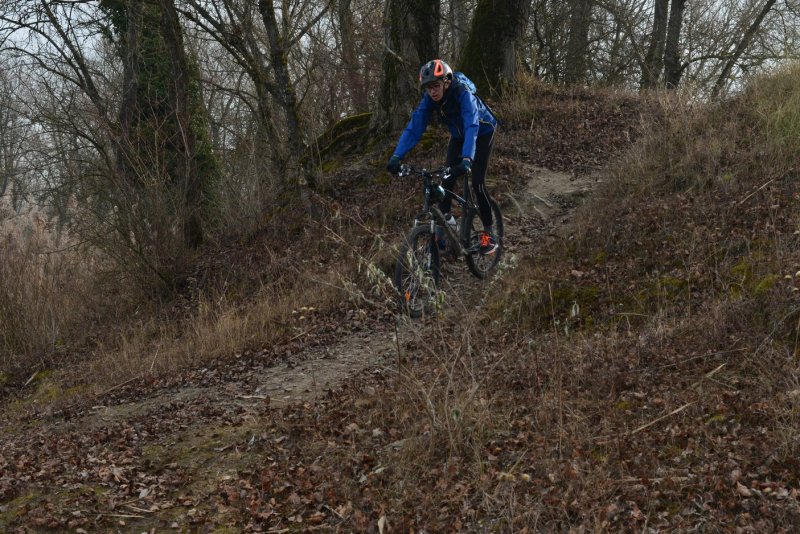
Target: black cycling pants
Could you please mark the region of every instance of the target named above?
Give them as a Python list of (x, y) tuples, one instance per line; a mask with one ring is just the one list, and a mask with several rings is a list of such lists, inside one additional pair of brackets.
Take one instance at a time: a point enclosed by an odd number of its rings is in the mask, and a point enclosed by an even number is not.
[[(472, 187), (479, 210), (480, 218), (485, 227), (492, 227), (493, 219), (488, 193), (485, 186), (485, 178), (487, 170), (489, 157), (493, 146), (493, 133), (477, 137), (475, 155), (471, 165), (472, 175)], [(464, 139), (451, 138), (448, 145), (446, 165), (452, 167), (461, 163), (461, 156)], [(447, 197), (440, 202), (440, 208), (443, 213), (449, 213), (451, 205), (451, 198)], [(442, 185), (451, 192), (455, 184), (462, 177), (446, 179)]]

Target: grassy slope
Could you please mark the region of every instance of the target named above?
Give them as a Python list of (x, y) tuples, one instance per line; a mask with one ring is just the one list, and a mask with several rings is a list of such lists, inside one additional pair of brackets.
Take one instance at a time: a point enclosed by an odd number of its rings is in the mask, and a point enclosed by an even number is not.
[[(795, 163), (800, 155), (796, 82), (800, 73), (791, 71), (755, 83), (747, 93), (718, 107), (694, 107), (666, 98), (649, 119), (644, 137), (615, 164), (603, 190), (583, 210), (573, 233), (550, 241), (504, 276), (476, 324), (446, 326), (453, 336), (429, 333), (442, 341), (426, 352), (426, 334), (406, 348), (413, 362), (396, 378), (339, 395), (321, 417), (299, 409), (295, 429), (313, 428), (327, 445), (314, 462), (324, 466), (322, 484), (336, 490), (334, 500), (355, 505), (350, 521), (365, 529), (385, 513), (394, 526), (433, 529), (563, 529), (580, 525), (590, 529), (699, 528), (730, 530), (740, 526), (762, 531), (790, 528), (799, 522), (797, 453), (800, 393), (797, 347), (799, 318)], [(299, 432), (295, 463), (305, 457)], [(349, 465), (345, 474), (334, 466)]]
[[(381, 517), (392, 530), (549, 531), (581, 526), (589, 530), (691, 529), (732, 530), (739, 526), (766, 532), (798, 524), (798, 419), (800, 384), (796, 346), (799, 320), (795, 162), (800, 160), (798, 71), (759, 81), (738, 99), (715, 108), (693, 107), (668, 99), (651, 108), (640, 138), (635, 99), (592, 93), (565, 94), (538, 86), (533, 92), (533, 106), (523, 100), (503, 104), (507, 144), (497, 146), (495, 182), (513, 184), (518, 160), (578, 171), (601, 163), (635, 137), (638, 142), (613, 165), (611, 173), (569, 232), (547, 238), (496, 281), (484, 307), (467, 325), (445, 319), (422, 328), (402, 343), (398, 371), (354, 377), (345, 388), (322, 402), (269, 411), (255, 420), (206, 428), (188, 443), (202, 454), (208, 472), (227, 468), (228, 476), (199, 484), (204, 471), (174, 451), (147, 460), (149, 475), (191, 472), (194, 482), (174, 491), (188, 504), (149, 517), (147, 525), (230, 525), (235, 530), (275, 527), (298, 530), (320, 524), (346, 531), (377, 530)], [(343, 172), (325, 181), (331, 200), (328, 226), (363, 257), (387, 269), (392, 259), (375, 241), (396, 234), (415, 195), (401, 184), (380, 184), (377, 155), (358, 172)], [(353, 264), (328, 280), (352, 280), (350, 305), (377, 312), (369, 283)], [(320, 244), (297, 243), (319, 262), (314, 277), (331, 270), (330, 249), (342, 260), (353, 252), (341, 249), (331, 232)], [(204, 436), (219, 437), (235, 432), (237, 458), (207, 449)], [(335, 316), (337, 298), (321, 294), (318, 307)], [(14, 485), (0, 488), (17, 502), (26, 496)], [(339, 206), (355, 216), (347, 221), (335, 215)]]

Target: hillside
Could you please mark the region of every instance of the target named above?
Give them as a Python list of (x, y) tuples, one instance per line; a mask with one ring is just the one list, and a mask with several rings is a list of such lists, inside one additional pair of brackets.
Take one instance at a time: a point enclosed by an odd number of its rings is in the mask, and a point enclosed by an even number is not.
[[(7, 393), (0, 451), (0, 531), (253, 531), (403, 531), (704, 530), (788, 531), (800, 522), (797, 452), (800, 381), (796, 345), (799, 321), (795, 273), (800, 269), (796, 218), (799, 98), (794, 95), (798, 74), (790, 71), (759, 82), (738, 98), (717, 107), (694, 107), (671, 98), (644, 100), (628, 95), (594, 91), (565, 92), (536, 85), (522, 98), (495, 104), (504, 124), (490, 172), (490, 185), (508, 220), (508, 248), (501, 270), (485, 284), (471, 278), (461, 263), (445, 270), (446, 307), (441, 315), (424, 323), (395, 316), (386, 281), (397, 245), (418, 203), (417, 185), (389, 178), (382, 170), (390, 142), (370, 154), (331, 162), (321, 182), (321, 214), (313, 221), (287, 211), (280, 227), (213, 253), (198, 269), (197, 290), (201, 296), (224, 286), (231, 295), (269, 284), (271, 301), (241, 297), (236, 306), (208, 312), (206, 324), (226, 333), (202, 338), (188, 332), (171, 336), (198, 360), (176, 349), (168, 363), (156, 344), (138, 355), (116, 349), (114, 365), (87, 358)], [(434, 166), (445, 139), (435, 134), (411, 159)], [(187, 294), (170, 317), (178, 324), (185, 311), (210, 305), (196, 294)]]

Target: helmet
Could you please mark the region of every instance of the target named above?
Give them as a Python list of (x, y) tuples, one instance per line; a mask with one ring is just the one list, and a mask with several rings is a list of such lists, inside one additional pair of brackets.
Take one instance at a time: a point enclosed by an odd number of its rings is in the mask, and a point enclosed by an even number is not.
[(431, 82), (445, 79), (452, 80), (453, 76), (453, 72), (449, 65), (440, 59), (435, 59), (428, 62), (421, 67), (419, 77), (419, 84), (422, 87)]

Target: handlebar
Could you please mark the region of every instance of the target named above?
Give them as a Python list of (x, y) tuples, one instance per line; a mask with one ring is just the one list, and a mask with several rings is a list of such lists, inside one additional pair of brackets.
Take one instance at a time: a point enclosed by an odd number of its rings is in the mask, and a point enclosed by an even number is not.
[(398, 176), (403, 177), (409, 176), (413, 174), (429, 178), (440, 177), (438, 178), (447, 179), (451, 173), (450, 167), (443, 167), (430, 171), (423, 169), (419, 170), (412, 166), (407, 164), (402, 164)]

